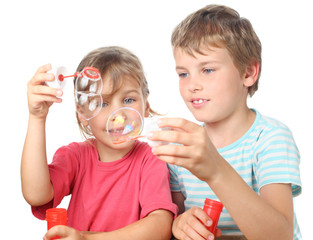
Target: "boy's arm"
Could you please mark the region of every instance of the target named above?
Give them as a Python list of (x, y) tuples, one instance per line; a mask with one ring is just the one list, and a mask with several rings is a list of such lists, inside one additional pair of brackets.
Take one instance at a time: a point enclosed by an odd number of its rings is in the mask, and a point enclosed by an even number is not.
[(61, 99), (56, 97), (62, 94), (60, 90), (51, 88), (45, 85), (45, 81), (51, 81), (55, 78), (53, 75), (46, 73), (51, 69), (51, 65), (44, 65), (38, 69), (33, 78), (28, 82), (27, 89), (29, 116), (28, 127), (21, 160), (21, 175), (22, 189), (24, 197), (28, 203), (34, 206), (42, 205), (52, 200), (54, 194), (49, 174), (46, 153), (46, 144), (45, 127), (46, 119), (49, 109), (53, 102), (61, 102)]
[(263, 186), (260, 190), (260, 196), (254, 192), (234, 169), (218, 152), (210, 140), (204, 128), (194, 123), (181, 119), (162, 119), (162, 123), (158, 127), (170, 127), (174, 129), (179, 129), (182, 131), (166, 131), (154, 132), (150, 139), (151, 140), (173, 142), (179, 143), (181, 145), (164, 145), (153, 149), (153, 152), (162, 160), (168, 163), (178, 165), (186, 168), (201, 180), (207, 182), (236, 222), (243, 234), (249, 239), (293, 239), (293, 213), (292, 194), (290, 184), (272, 184)]
[(79, 232), (75, 230), (65, 226), (57, 226), (50, 229), (45, 236), (44, 239), (48, 240), (57, 235), (61, 237), (61, 239), (82, 240), (126, 240), (124, 239), (133, 240), (169, 240), (171, 237), (171, 227), (173, 219), (173, 213), (166, 210), (155, 210), (149, 214), (144, 218), (138, 221), (120, 229), (110, 232), (83, 232), (83, 235), (79, 234)]
[(222, 161), (223, 167), (223, 173), (213, 181), (208, 181), (208, 183), (212, 189), (223, 203), (230, 214), (247, 239), (293, 239), (293, 208), (292, 193), (290, 184), (271, 184), (264, 186), (260, 189), (260, 196), (255, 193), (244, 181), (238, 174), (226, 161)]

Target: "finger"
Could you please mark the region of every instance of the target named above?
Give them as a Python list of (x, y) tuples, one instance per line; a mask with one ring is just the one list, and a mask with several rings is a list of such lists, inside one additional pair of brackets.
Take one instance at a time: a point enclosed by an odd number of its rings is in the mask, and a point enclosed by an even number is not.
[(33, 94), (40, 95), (44, 95), (57, 97), (61, 97), (63, 94), (63, 93), (62, 89), (52, 88), (47, 86), (41, 85), (38, 85), (30, 87), (29, 92)]
[(57, 236), (63, 238), (61, 237), (65, 237), (68, 236), (68, 232), (70, 229), (69, 227), (61, 225), (56, 225), (58, 226), (55, 226), (48, 230), (44, 237), (45, 240), (50, 240), (52, 238)]
[(152, 152), (154, 155), (161, 156), (165, 156), (180, 157), (185, 158), (192, 157), (192, 153), (191, 150), (193, 148), (188, 146), (175, 144), (170, 144), (168, 145), (162, 145), (156, 146), (152, 148)]
[[(177, 237), (177, 239), (184, 240), (195, 240), (191, 238), (188, 236), (188, 235), (183, 232), (181, 232)], [(201, 240), (203, 240), (202, 238)]]
[(172, 128), (177, 128), (183, 130), (187, 132), (192, 132), (197, 128), (201, 127), (201, 126), (195, 123), (185, 119), (181, 118), (160, 118), (158, 121), (158, 126), (161, 128), (169, 127)]
[(216, 228), (215, 236), (218, 237), (222, 236), (222, 231), (218, 228)]
[(56, 103), (61, 103), (62, 101), (62, 99), (57, 97), (46, 95), (34, 95), (31, 101), (29, 101), (29, 104), (34, 107), (35, 107), (35, 109), (37, 104), (38, 106), (44, 102), (50, 103), (50, 105), (55, 102)]
[(35, 74), (42, 73), (44, 73), (50, 71), (52, 68), (51, 64), (46, 64), (41, 66), (37, 69), (37, 70)]
[(211, 219), (203, 209), (199, 208), (192, 208), (192, 214), (204, 224), (209, 227), (210, 226), (211, 226), (213, 222), (212, 221)]
[(172, 143), (176, 143), (185, 145), (189, 145), (193, 142), (189, 133), (176, 131), (172, 130), (171, 131), (163, 130), (161, 131), (154, 131), (149, 133), (147, 137), (149, 140), (156, 141), (160, 141)]
[(30, 83), (35, 84), (42, 84), (46, 81), (53, 81), (55, 77), (54, 74), (50, 73), (46, 73), (52, 69), (51, 66), (51, 64), (47, 64), (38, 68), (35, 74), (30, 81)]
[(44, 82), (54, 81), (55, 77), (54, 74), (50, 73), (36, 73), (33, 77), (29, 82), (31, 85), (43, 85), (46, 83)]
[(202, 240), (204, 237), (204, 239), (208, 239), (211, 234), (205, 227), (199, 219), (193, 216), (192, 218), (189, 218), (186, 226), (184, 230), (186, 235), (190, 238), (196, 240), (200, 239)]

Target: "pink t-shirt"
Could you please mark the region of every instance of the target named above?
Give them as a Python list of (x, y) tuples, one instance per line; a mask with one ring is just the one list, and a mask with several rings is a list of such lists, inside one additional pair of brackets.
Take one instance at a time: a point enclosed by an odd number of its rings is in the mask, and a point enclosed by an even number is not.
[(72, 143), (57, 150), (54, 156), (53, 161), (49, 166), (50, 177), (54, 188), (54, 200), (44, 206), (36, 207), (32, 207), (33, 215), (40, 219), (45, 219), (45, 210), (52, 207), (57, 207), (65, 196), (72, 194), (70, 203), (68, 209), (68, 225), (80, 231), (110, 231), (118, 229), (137, 221), (153, 211), (159, 209), (165, 209), (171, 211), (175, 216), (177, 212), (177, 206), (172, 203), (169, 182), (169, 176), (166, 164), (155, 157), (151, 152), (150, 146), (143, 142), (137, 141), (131, 151), (121, 159), (113, 162), (100, 162), (94, 140), (93, 145), (87, 142)]

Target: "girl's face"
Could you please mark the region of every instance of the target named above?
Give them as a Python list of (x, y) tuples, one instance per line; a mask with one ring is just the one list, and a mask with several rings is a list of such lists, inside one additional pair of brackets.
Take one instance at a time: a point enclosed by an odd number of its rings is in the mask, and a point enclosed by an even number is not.
[(232, 115), (239, 109), (246, 106), (247, 90), (245, 77), (240, 75), (238, 69), (234, 66), (233, 61), (227, 50), (223, 48), (211, 48), (210, 50), (204, 51), (204, 55), (195, 52), (193, 57), (181, 49), (177, 48), (174, 52), (174, 56), (176, 63), (176, 70), (179, 77), (179, 82), (180, 92), (183, 99), (188, 108), (198, 121), (206, 123), (212, 123), (224, 120)]
[(112, 87), (112, 81), (109, 79), (103, 78), (104, 83), (102, 93), (103, 102), (102, 107), (98, 115), (87, 122), (94, 136), (97, 140), (98, 145), (102, 145), (103, 148), (118, 149), (123, 149), (128, 148), (133, 146), (134, 141), (132, 141), (120, 144), (114, 144), (110, 138), (107, 133), (106, 124), (109, 117), (112, 112), (120, 108), (124, 107), (128, 107), (132, 108), (136, 110), (140, 113), (142, 117), (149, 117), (148, 106), (149, 106), (147, 100), (143, 95), (141, 88), (135, 80), (126, 77), (123, 83), (121, 88), (112, 95), (111, 93)]

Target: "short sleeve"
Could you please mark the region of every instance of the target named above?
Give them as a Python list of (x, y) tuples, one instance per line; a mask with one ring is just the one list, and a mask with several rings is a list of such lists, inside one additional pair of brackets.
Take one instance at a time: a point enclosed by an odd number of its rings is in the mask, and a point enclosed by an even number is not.
[(290, 130), (286, 127), (279, 127), (276, 129), (268, 132), (262, 139), (259, 144), (257, 152), (256, 175), (256, 179), (258, 183), (259, 188), (265, 185), (273, 183), (286, 183), (291, 184), (292, 188), (292, 193), (294, 197), (301, 193), (301, 185), (299, 163), (300, 165), (300, 155), (292, 134)]
[(168, 166), (170, 177), (170, 183), (171, 191), (174, 192), (180, 192), (181, 190), (178, 178), (177, 170), (177, 166), (170, 164), (168, 164)]
[(172, 212), (175, 218), (179, 209), (177, 207), (172, 201), (169, 180), (169, 173), (166, 164), (153, 155), (152, 154), (150, 149), (147, 149), (145, 156), (146, 159), (142, 170), (141, 171), (140, 201), (141, 209), (140, 218), (144, 217), (151, 212), (158, 209), (164, 209)]
[(53, 157), (53, 160), (51, 164), (49, 164), (49, 169), (50, 179), (53, 186), (54, 192), (54, 199), (50, 202), (42, 206), (35, 206), (37, 207), (32, 206), (32, 212), (34, 216), (40, 219), (45, 219), (45, 211), (50, 208), (57, 207), (61, 202), (64, 197), (71, 194), (73, 183), (78, 167), (77, 155), (76, 155), (78, 151), (74, 151), (75, 145), (73, 144), (61, 147), (56, 152)]

